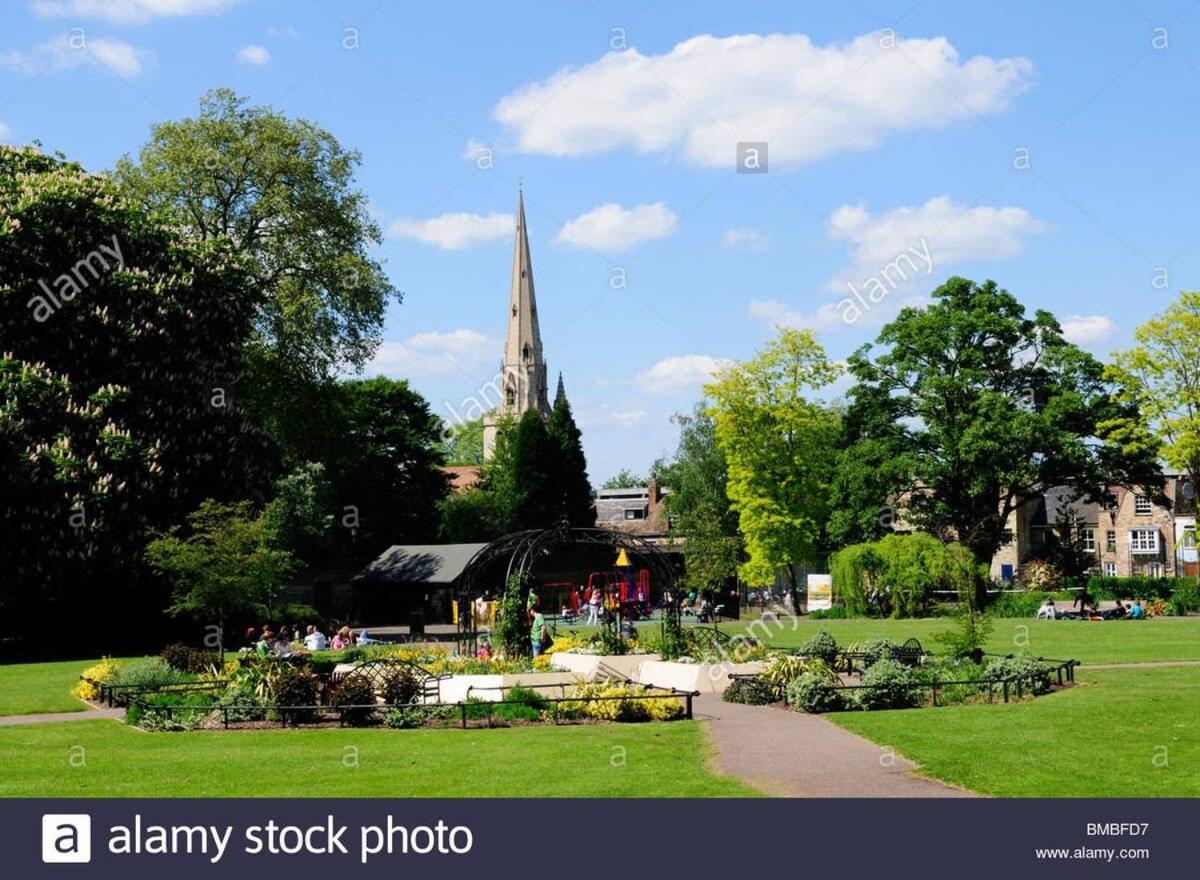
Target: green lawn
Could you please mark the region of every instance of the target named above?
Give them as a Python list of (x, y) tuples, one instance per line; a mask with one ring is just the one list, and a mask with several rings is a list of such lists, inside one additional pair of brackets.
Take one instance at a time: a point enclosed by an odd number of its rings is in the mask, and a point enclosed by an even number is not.
[[(1086, 663), (1140, 662), (1159, 660), (1200, 660), (1200, 617), (1178, 618), (1166, 617), (1143, 621), (1042, 621), (1031, 619), (998, 619), (987, 650), (1003, 653), (1027, 651), (1037, 655), (1058, 659), (1076, 659)], [(778, 624), (741, 622), (724, 624), (722, 628), (732, 632), (746, 629), (773, 646), (797, 648), (819, 631), (827, 630), (842, 646), (872, 637), (887, 637), (899, 642), (915, 636), (926, 648), (937, 649), (934, 634), (952, 628), (952, 619), (873, 619), (817, 620), (783, 617)]]
[(83, 711), (87, 705), (69, 695), (82, 671), (98, 661), (92, 660), (62, 661), (0, 665), (0, 716), (24, 714)]
[(960, 706), (921, 710), (837, 713), (825, 716), (842, 726), (919, 763), (923, 774), (990, 795), (1024, 797), (1200, 797), (1200, 666), (1135, 670), (1081, 670), (1077, 687), (1022, 703)]
[(754, 790), (709, 770), (710, 747), (700, 721), (469, 730), (310, 729), (146, 734), (112, 721), (96, 720), (0, 728), (0, 797), (232, 797), (724, 797), (756, 795)]

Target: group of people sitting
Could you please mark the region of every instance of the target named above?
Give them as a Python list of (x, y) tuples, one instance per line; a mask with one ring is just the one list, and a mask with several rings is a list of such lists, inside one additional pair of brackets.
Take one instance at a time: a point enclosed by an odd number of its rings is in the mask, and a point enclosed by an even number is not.
[(1079, 607), (1079, 611), (1059, 609), (1053, 599), (1046, 599), (1036, 613), (1037, 619), (1084, 619), (1088, 620), (1143, 619), (1147, 616), (1140, 599), (1134, 599), (1128, 607), (1118, 598), (1112, 608), (1100, 610), (1084, 595), (1074, 604)]
[(290, 627), (285, 624), (274, 630), (267, 624), (259, 630), (251, 626), (246, 631), (243, 652), (266, 656), (287, 657), (301, 651), (340, 650), (371, 641), (364, 632), (357, 636), (349, 626), (343, 626), (329, 636), (314, 625), (308, 625), (302, 632), (300, 623)]

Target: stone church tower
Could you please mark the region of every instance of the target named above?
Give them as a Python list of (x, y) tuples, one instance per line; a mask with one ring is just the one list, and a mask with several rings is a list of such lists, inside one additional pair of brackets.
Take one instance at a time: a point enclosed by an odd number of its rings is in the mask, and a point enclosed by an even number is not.
[(484, 416), (484, 458), (489, 459), (494, 453), (498, 423), (501, 418), (510, 416), (518, 418), (530, 409), (537, 409), (545, 419), (551, 411), (548, 395), (547, 372), (541, 341), (522, 192), (519, 197), (505, 346), (498, 379), (501, 396), (499, 406)]

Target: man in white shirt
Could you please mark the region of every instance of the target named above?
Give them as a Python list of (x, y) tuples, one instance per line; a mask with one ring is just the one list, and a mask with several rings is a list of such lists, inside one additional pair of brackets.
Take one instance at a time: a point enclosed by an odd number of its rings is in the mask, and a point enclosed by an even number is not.
[(309, 625), (304, 640), (305, 648), (311, 651), (316, 651), (325, 650), (327, 646), (326, 638), (323, 632), (319, 631), (314, 625)]
[(1057, 610), (1052, 599), (1047, 599), (1039, 609), (1036, 615), (1037, 619), (1047, 619), (1054, 620), (1057, 616)]

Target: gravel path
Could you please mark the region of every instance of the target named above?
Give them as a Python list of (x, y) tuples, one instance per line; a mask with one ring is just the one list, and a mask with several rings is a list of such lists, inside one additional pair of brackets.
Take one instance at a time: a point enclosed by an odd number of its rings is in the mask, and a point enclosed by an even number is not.
[(695, 699), (695, 717), (708, 720), (709, 733), (717, 752), (717, 765), (721, 772), (742, 780), (768, 794), (793, 797), (973, 797), (973, 793), (912, 775), (916, 765), (886, 749), (844, 730), (821, 717), (778, 708), (725, 703), (716, 695), (703, 695)]

